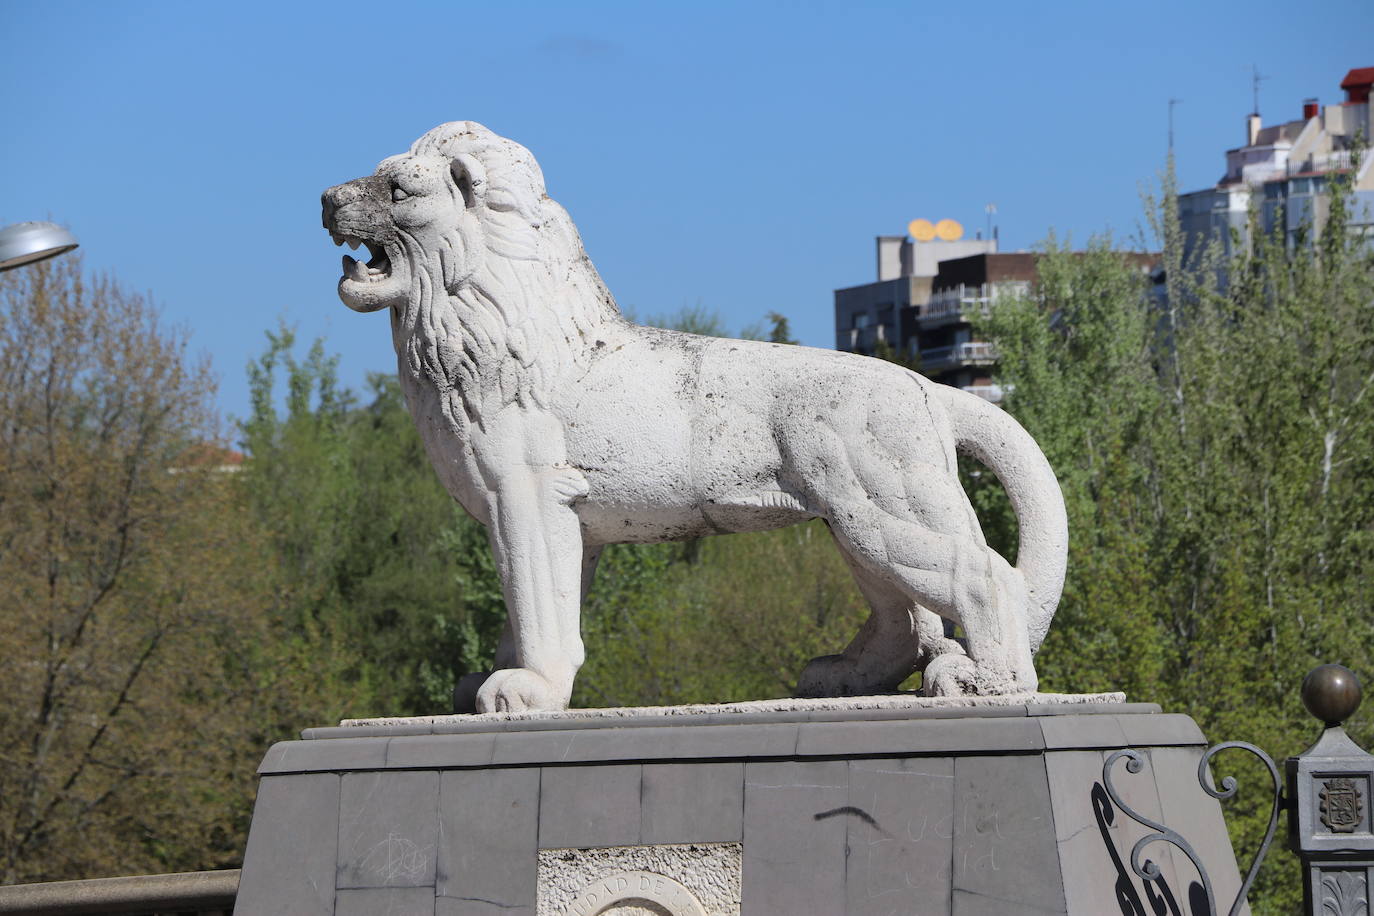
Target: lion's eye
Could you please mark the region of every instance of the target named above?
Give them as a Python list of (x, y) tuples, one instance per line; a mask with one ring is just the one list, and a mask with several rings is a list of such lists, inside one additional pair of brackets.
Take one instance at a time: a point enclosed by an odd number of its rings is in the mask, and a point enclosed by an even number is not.
[(404, 200), (411, 196), (408, 193), (398, 186), (393, 185), (391, 195), (393, 202), (399, 202)]

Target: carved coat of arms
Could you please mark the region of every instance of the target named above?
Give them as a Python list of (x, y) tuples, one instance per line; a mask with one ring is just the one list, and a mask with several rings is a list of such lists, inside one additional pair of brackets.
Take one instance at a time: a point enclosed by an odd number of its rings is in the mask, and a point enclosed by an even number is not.
[(1353, 779), (1347, 778), (1335, 778), (1325, 781), (1319, 793), (1321, 821), (1328, 829), (1335, 833), (1353, 833), (1361, 820), (1362, 804), (1360, 793)]

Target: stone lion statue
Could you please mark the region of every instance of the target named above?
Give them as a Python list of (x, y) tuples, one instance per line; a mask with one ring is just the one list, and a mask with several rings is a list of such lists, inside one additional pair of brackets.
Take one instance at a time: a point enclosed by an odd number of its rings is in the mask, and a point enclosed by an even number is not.
[[(620, 314), (565, 210), (547, 195), (540, 167), (527, 149), (471, 121), (441, 124), (366, 176), (323, 193), (323, 221), (336, 243), (367, 247), (368, 261), (344, 256), (338, 296), (357, 312), (388, 310), (403, 393), (445, 489), (488, 529), (509, 613), (493, 673), (465, 677), (456, 701), (482, 712), (565, 709), (584, 654), (579, 609), (603, 547), (773, 528), (823, 518), (871, 607), (871, 616), (843, 652), (815, 659), (802, 671), (796, 692), (803, 696), (861, 695), (889, 691), (918, 669), (929, 695), (1016, 693), (1036, 690), (1033, 655), (1047, 631), (1062, 590), (1067, 544), (1066, 516), (1055, 476), (1033, 439), (1003, 411), (974, 396), (875, 358), (805, 347), (705, 337), (632, 324)], [(1020, 527), (1017, 567), (989, 548), (956, 474), (956, 450), (966, 451), (994, 471), (1010, 495)]]

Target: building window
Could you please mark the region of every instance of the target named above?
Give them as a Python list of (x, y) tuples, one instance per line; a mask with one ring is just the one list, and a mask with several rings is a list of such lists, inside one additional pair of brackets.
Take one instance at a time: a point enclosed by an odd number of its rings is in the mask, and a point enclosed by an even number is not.
[(868, 312), (856, 312), (853, 316), (853, 328), (857, 330), (861, 330), (866, 328), (870, 325), (871, 317)]

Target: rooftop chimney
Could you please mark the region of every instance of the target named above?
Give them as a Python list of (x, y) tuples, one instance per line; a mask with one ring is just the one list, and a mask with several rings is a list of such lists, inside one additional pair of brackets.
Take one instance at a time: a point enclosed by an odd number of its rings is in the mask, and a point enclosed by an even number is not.
[(1347, 73), (1341, 84), (1341, 88), (1346, 91), (1346, 104), (1352, 103), (1363, 104), (1369, 102), (1371, 88), (1374, 84), (1374, 67), (1355, 68)]
[(876, 238), (877, 248), (877, 278), (879, 282), (898, 278), (904, 275), (904, 255), (909, 256), (905, 250), (910, 247), (904, 236), (880, 236)]
[(1247, 118), (1247, 146), (1252, 146), (1256, 144), (1262, 125), (1261, 116), (1257, 113), (1252, 113)]
[(1310, 120), (1318, 116), (1320, 112), (1320, 106), (1317, 98), (1309, 98), (1304, 100), (1302, 110), (1302, 116), (1304, 120)]

